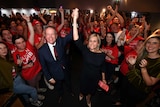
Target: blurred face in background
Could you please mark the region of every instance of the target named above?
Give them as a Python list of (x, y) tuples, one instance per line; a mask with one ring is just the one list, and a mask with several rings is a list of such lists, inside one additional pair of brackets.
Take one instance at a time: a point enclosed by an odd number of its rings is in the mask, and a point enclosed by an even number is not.
[(11, 29), (14, 28), (12, 29), (16, 29), (17, 24), (16, 23), (15, 21), (11, 21), (10, 24)]
[(2, 43), (0, 43), (0, 57), (5, 58), (5, 56), (6, 56), (8, 51), (6, 45)]
[(52, 20), (50, 20), (47, 25), (49, 26), (53, 26), (54, 28), (54, 24)]
[(118, 33), (119, 29), (119, 28), (118, 24), (114, 23), (112, 24), (111, 24), (110, 28), (111, 32)]
[(144, 45), (144, 41), (140, 40), (137, 42), (137, 46), (136, 44), (135, 48), (137, 51), (138, 53), (140, 50)]
[(12, 43), (12, 35), (10, 31), (8, 30), (3, 30), (2, 33), (2, 39), (7, 42), (10, 43)]
[(41, 34), (43, 30), (41, 24), (39, 24), (39, 23), (35, 25), (34, 28), (36, 33), (40, 33)]
[(113, 19), (113, 23), (115, 23), (119, 24), (119, 20), (118, 17), (114, 17)]
[(18, 25), (17, 28), (17, 34), (22, 35), (23, 35), (23, 31), (24, 31), (23, 27), (20, 25)]
[(69, 27), (69, 23), (67, 19), (64, 19), (64, 27)]
[(133, 26), (130, 31), (129, 31), (131, 36), (133, 36), (140, 30), (138, 26)]

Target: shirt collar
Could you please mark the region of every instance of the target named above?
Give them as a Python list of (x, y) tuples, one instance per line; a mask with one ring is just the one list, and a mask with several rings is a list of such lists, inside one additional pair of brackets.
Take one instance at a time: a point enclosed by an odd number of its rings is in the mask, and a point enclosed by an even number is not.
[(47, 43), (48, 45), (53, 47), (54, 46), (56, 45), (56, 41), (54, 44)]

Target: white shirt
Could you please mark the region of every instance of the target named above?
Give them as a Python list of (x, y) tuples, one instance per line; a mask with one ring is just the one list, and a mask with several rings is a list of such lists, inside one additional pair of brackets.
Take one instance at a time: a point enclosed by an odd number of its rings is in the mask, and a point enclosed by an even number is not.
[(53, 44), (47, 43), (51, 52), (52, 55), (55, 60), (56, 60), (55, 54), (54, 51), (54, 45), (55, 47), (56, 43)]

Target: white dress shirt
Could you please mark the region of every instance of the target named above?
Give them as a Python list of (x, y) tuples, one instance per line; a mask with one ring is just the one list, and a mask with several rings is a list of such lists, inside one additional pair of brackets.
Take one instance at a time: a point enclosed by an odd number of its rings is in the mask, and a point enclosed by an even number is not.
[(56, 43), (53, 44), (47, 43), (51, 52), (52, 55), (55, 60), (56, 60), (55, 54), (54, 51), (54, 45), (55, 47)]

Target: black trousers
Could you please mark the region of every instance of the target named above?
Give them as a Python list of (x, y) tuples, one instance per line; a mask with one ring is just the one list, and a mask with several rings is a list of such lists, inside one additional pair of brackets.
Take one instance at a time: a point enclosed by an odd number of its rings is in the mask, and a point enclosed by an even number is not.
[(72, 88), (71, 77), (69, 69), (66, 69), (65, 67), (64, 72), (64, 79), (62, 80), (56, 80), (55, 89), (58, 93), (60, 97), (61, 96), (65, 93), (64, 92), (65, 88), (69, 93), (72, 93)]

